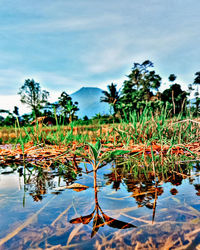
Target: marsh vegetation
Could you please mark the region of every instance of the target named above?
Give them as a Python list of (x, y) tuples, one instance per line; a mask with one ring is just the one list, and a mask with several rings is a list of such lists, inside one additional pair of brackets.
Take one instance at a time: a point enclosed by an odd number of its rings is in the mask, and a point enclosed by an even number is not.
[[(118, 248), (157, 249), (176, 248), (185, 249), (190, 246), (194, 249), (199, 247), (200, 183), (199, 179), (200, 135), (199, 119), (189, 116), (181, 120), (182, 116), (169, 119), (165, 108), (157, 116), (149, 109), (145, 109), (140, 116), (133, 112), (128, 121), (122, 119), (120, 123), (114, 123), (107, 125), (95, 124), (97, 125), (77, 126), (74, 122), (67, 126), (59, 125), (52, 127), (48, 127), (37, 122), (35, 126), (27, 127), (16, 126), (12, 133), (12, 144), (3, 144), (0, 149), (0, 168), (1, 180), (0, 193), (2, 230), (0, 236), (0, 245), (7, 249), (13, 249), (13, 247), (31, 249), (84, 249), (89, 247), (93, 249)], [(8, 142), (11, 131), (10, 127), (6, 130), (7, 136), (4, 142)]]
[[(150, 69), (153, 65), (149, 60), (141, 64), (135, 63), (132, 71), (123, 85), (122, 93), (118, 92), (114, 83), (108, 86), (108, 91), (103, 91), (104, 96), (100, 100), (110, 104), (111, 112), (109, 116), (102, 116), (98, 114), (92, 119), (77, 119), (78, 104), (64, 91), (56, 104), (47, 103), (49, 93), (41, 89), (39, 83), (28, 79), (20, 89), (21, 100), (32, 108), (32, 113), (25, 118), (21, 119), (17, 108), (4, 120), (0, 129), (0, 210), (1, 222), (0, 247), (7, 249), (25, 248), (30, 249), (104, 249), (134, 249), (195, 249), (199, 249), (200, 235), (199, 223), (200, 219), (200, 165), (200, 135), (199, 98), (196, 94), (196, 106), (189, 105), (187, 99), (188, 93), (182, 90), (179, 84), (174, 83), (176, 76), (171, 74), (169, 78), (172, 85), (162, 93), (157, 92), (161, 82), (160, 76)], [(199, 84), (199, 75), (197, 71), (194, 83)], [(40, 111), (46, 107), (45, 112)]]

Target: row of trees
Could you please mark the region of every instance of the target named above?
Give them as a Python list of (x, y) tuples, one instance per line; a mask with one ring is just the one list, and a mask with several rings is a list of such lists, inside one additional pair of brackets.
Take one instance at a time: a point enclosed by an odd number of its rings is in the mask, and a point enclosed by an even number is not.
[[(195, 112), (197, 114), (199, 110), (200, 102), (198, 87), (200, 83), (200, 72), (197, 72), (193, 83), (188, 85), (188, 92), (182, 90), (179, 84), (175, 83), (176, 77), (173, 73), (169, 77), (169, 81), (171, 85), (162, 93), (158, 91), (161, 84), (161, 78), (153, 69), (153, 64), (150, 60), (145, 60), (142, 64), (134, 63), (131, 73), (127, 77), (128, 79), (124, 81), (123, 85), (121, 90), (117, 91), (117, 85), (112, 83), (108, 86), (108, 90), (103, 92), (104, 95), (101, 99), (102, 102), (106, 102), (110, 104), (113, 109), (113, 113), (116, 117), (117, 113), (121, 116), (126, 115), (127, 118), (131, 112), (135, 111), (139, 114), (143, 111), (146, 106), (151, 107), (153, 111), (158, 110), (167, 105), (170, 115), (175, 115), (181, 112), (184, 112), (187, 106), (188, 102), (188, 97), (195, 89), (195, 103), (196, 107)], [(194, 88), (194, 84), (196, 87)]]
[(6, 110), (0, 110), (0, 112), (8, 115), (4, 120), (3, 116), (0, 116), (0, 125), (13, 125), (17, 117), (23, 125), (29, 123), (30, 121), (42, 116), (47, 116), (53, 118), (57, 117), (61, 123), (68, 123), (72, 121), (75, 116), (75, 112), (79, 110), (77, 102), (73, 102), (71, 97), (65, 92), (62, 92), (57, 102), (53, 103), (48, 103), (49, 92), (45, 90), (42, 90), (39, 83), (33, 80), (27, 79), (23, 85), (20, 89), (18, 93), (20, 95), (21, 99), (20, 99), (22, 103), (30, 107), (32, 111), (30, 114), (26, 114), (20, 117), (19, 114), (19, 109), (15, 105), (13, 112)]
[[(169, 77), (170, 86), (162, 93), (158, 91), (161, 84), (161, 78), (153, 69), (153, 63), (147, 60), (140, 64), (135, 62), (130, 74), (129, 74), (124, 82), (121, 90), (117, 90), (117, 85), (113, 83), (110, 84), (107, 91), (102, 91), (101, 102), (105, 102), (109, 103), (113, 111), (114, 118), (127, 116), (127, 119), (134, 110), (139, 114), (148, 106), (154, 111), (159, 111), (163, 107), (168, 107), (169, 112), (171, 115), (175, 115), (181, 112), (184, 112), (187, 106), (188, 102), (187, 100), (192, 91), (195, 91), (195, 103), (196, 107), (195, 112), (198, 113), (200, 104), (200, 101), (198, 89), (198, 85), (200, 85), (200, 72), (197, 72), (193, 83), (188, 85), (188, 92), (182, 90), (180, 84), (175, 83), (176, 77), (173, 73)], [(18, 93), (21, 98), (21, 102), (27, 105), (32, 109), (32, 113), (30, 115), (26, 114), (21, 117), (21, 122), (28, 123), (32, 119), (36, 119), (41, 116), (56, 117), (63, 123), (68, 123), (76, 118), (76, 111), (78, 111), (78, 103), (72, 101), (72, 99), (66, 92), (62, 92), (56, 103), (48, 103), (49, 92), (45, 90), (42, 90), (39, 83), (27, 78)], [(7, 113), (7, 117), (5, 119), (0, 115), (0, 125), (4, 124), (7, 125), (12, 125), (16, 118), (20, 120), (18, 108), (14, 107), (13, 113), (6, 110), (0, 110), (0, 113)]]
[[(75, 113), (75, 112), (79, 110), (77, 106), (79, 104), (76, 102), (73, 103), (72, 99), (66, 92), (62, 92), (60, 97), (58, 98), (58, 102), (52, 104), (48, 102), (49, 92), (45, 90), (41, 90), (40, 84), (36, 82), (33, 80), (27, 79), (24, 84), (20, 89), (19, 93), (18, 93), (21, 97), (21, 102), (31, 107), (33, 115), (36, 119), (43, 114), (52, 114), (52, 109), (54, 109), (54, 113), (57, 113), (66, 119), (70, 121), (72, 120)], [(43, 108), (44, 112), (42, 114), (41, 110)]]

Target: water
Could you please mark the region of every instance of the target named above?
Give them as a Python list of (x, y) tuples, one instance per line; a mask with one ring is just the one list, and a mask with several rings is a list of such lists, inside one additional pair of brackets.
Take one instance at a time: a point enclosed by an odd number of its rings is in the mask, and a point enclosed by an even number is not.
[[(43, 169), (35, 170), (31, 167), (13, 166), (0, 166), (0, 249), (117, 249), (163, 249), (200, 249), (200, 173), (198, 163), (191, 171), (184, 167), (181, 175), (173, 171), (166, 176), (158, 175), (156, 183), (151, 173), (147, 178), (143, 174), (136, 178), (133, 174), (109, 164), (98, 170), (95, 182), (92, 171), (88, 174), (81, 170), (75, 172), (65, 169), (61, 172), (54, 169)], [(74, 182), (89, 187), (86, 189), (65, 189), (66, 184), (70, 187)], [(80, 164), (81, 169), (85, 167)]]

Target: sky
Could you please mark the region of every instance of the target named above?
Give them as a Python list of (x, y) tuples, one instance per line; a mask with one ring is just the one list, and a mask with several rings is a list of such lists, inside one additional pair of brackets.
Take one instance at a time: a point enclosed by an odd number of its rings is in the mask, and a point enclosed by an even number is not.
[(92, 0), (44, 0), (40, 1), (30, 0), (0, 0), (0, 109), (8, 109), (12, 112), (14, 105), (19, 106), (19, 114), (30, 111), (25, 105), (20, 103), (19, 89), (24, 83), (25, 79), (33, 79), (41, 84), (41, 88), (50, 91), (50, 101), (56, 101), (61, 92), (66, 91), (69, 95), (82, 87), (99, 87), (104, 89), (112, 82), (117, 83), (117, 87), (121, 87), (126, 77), (130, 72), (134, 62), (141, 63), (146, 60), (151, 60), (154, 65), (154, 69), (162, 78), (161, 90), (169, 87), (168, 76), (172, 73), (177, 76), (177, 83), (181, 84), (183, 89), (187, 89), (187, 85), (193, 82), (195, 72), (200, 71), (200, 0), (194, 0)]

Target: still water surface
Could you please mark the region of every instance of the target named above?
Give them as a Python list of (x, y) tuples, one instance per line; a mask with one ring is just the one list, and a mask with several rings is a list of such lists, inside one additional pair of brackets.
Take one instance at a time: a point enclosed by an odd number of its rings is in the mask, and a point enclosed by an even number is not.
[[(183, 170), (182, 175), (174, 172), (164, 176), (158, 176), (155, 183), (154, 177), (141, 175), (138, 179), (131, 173), (125, 172), (119, 168), (115, 169), (112, 163), (98, 170), (95, 182), (93, 172), (87, 174), (83, 171), (75, 172), (59, 172), (55, 169), (44, 170), (44, 169), (35, 170), (31, 167), (26, 169), (21, 166), (0, 166), (0, 249), (121, 249), (175, 249), (200, 249), (200, 174), (198, 163), (194, 166), (193, 170)], [(74, 182), (88, 187), (89, 188), (71, 186)], [(72, 187), (66, 190), (66, 186)], [(79, 166), (84, 169), (84, 165)]]

